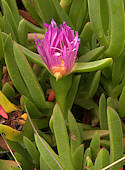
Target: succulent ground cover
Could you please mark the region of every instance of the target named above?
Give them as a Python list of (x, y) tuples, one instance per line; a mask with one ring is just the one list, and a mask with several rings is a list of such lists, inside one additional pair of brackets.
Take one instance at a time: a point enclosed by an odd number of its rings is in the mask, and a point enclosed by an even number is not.
[(104, 170), (108, 169), (115, 170), (122, 170), (125, 163), (125, 60), (125, 12), (123, 0), (21, 0), (1, 0), (0, 5), (1, 9), (0, 14), (0, 135), (0, 170), (92, 170)]

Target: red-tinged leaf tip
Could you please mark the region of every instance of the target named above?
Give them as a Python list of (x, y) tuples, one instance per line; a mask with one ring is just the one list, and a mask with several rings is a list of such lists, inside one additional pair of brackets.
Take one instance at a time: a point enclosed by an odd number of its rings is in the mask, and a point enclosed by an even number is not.
[(7, 114), (1, 105), (0, 106), (0, 116), (1, 116), (6, 119), (8, 119), (8, 115)]

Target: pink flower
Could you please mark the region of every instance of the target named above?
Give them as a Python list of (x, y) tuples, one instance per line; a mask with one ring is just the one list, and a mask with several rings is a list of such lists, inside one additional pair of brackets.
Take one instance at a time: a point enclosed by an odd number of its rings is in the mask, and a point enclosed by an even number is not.
[(63, 22), (63, 25), (60, 25), (60, 30), (57, 26), (54, 20), (52, 20), (50, 25), (46, 24), (44, 24), (45, 32), (45, 37), (41, 40), (40, 41), (36, 35), (36, 37), (35, 44), (36, 42), (38, 52), (49, 69), (56, 78), (59, 78), (68, 73), (69, 73), (74, 65), (76, 58), (76, 57), (80, 42), (80, 40), (78, 37), (78, 32), (75, 33), (77, 35), (74, 35), (74, 32), (71, 28), (67, 26), (65, 22)]

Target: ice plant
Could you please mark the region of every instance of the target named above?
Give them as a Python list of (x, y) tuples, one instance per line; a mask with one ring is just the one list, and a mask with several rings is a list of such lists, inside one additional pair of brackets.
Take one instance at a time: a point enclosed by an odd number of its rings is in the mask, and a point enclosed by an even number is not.
[(45, 31), (45, 37), (41, 40), (39, 40), (37, 36), (35, 42), (37, 46), (37, 49), (40, 55), (50, 71), (56, 78), (56, 79), (60, 78), (64, 75), (70, 72), (73, 66), (74, 66), (74, 62), (75, 62), (78, 49), (80, 43), (80, 39), (78, 37), (78, 32), (74, 33), (74, 32), (71, 28), (67, 26), (65, 22), (62, 22), (64, 23), (60, 25), (60, 30), (56, 24), (56, 23), (52, 18), (51, 24), (49, 25), (45, 23), (44, 25)]

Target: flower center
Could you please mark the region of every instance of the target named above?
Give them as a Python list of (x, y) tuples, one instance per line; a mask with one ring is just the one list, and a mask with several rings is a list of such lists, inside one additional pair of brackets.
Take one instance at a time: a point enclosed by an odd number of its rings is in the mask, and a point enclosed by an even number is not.
[(64, 60), (61, 65), (57, 66), (53, 66), (52, 68), (52, 72), (54, 76), (55, 76), (57, 80), (63, 76), (65, 73), (66, 75), (66, 68), (64, 66)]
[(64, 65), (64, 61), (61, 55), (61, 53), (59, 56), (61, 60), (61, 64), (59, 65), (53, 66), (51, 70), (53, 74), (56, 78), (56, 80), (57, 80), (63, 76), (65, 73), (66, 75), (66, 69)]

